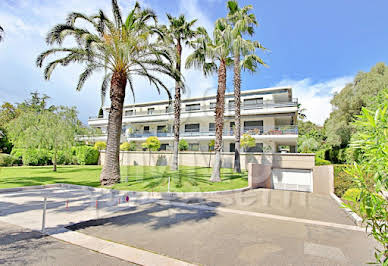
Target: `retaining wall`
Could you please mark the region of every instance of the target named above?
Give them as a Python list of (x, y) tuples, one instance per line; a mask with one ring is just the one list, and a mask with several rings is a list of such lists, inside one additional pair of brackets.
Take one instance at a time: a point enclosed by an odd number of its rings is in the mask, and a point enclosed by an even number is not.
[[(315, 164), (315, 154), (289, 153), (241, 153), (240, 161), (242, 169), (248, 170), (248, 164), (250, 163), (266, 165), (270, 165), (274, 168), (301, 169), (312, 169)], [(141, 151), (122, 151), (120, 154), (120, 165), (145, 165), (158, 166), (171, 165), (173, 153), (171, 152), (152, 152), (152, 153)], [(187, 166), (212, 167), (215, 155), (211, 152), (180, 152), (179, 157), (179, 165)], [(227, 168), (232, 168), (234, 164), (234, 153), (230, 152), (222, 152), (222, 167)], [(102, 165), (104, 164), (105, 156), (105, 152), (102, 150), (100, 160)]]

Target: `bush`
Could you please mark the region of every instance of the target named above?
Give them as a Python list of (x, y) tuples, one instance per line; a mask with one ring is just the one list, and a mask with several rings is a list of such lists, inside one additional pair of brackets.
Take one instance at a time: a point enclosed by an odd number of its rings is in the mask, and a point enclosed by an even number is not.
[(97, 141), (94, 146), (94, 148), (95, 148), (100, 151), (103, 150), (107, 149), (106, 148), (106, 142), (102, 141)]
[(315, 159), (315, 164), (316, 166), (325, 165), (331, 165), (332, 163), (330, 161), (322, 159), (316, 156)]
[[(357, 184), (354, 179), (354, 177), (350, 174), (348, 172), (347, 168), (353, 168), (353, 166), (349, 165), (334, 165), (334, 185), (335, 193), (338, 197), (342, 198), (342, 197), (347, 190), (353, 188), (357, 188)], [(374, 184), (373, 181), (373, 175), (369, 175), (365, 177), (366, 184), (369, 189), (373, 189)]]
[(24, 149), (22, 157), (23, 165), (29, 165), (34, 166), (47, 165), (52, 163), (51, 160), (52, 156), (50, 151), (43, 149)]
[(17, 148), (13, 148), (11, 152), (11, 156), (15, 159), (15, 164), (22, 165), (23, 163), (22, 159), (24, 151), (24, 149)]
[(120, 145), (120, 150), (123, 151), (135, 151), (136, 149), (136, 145), (135, 141), (131, 141), (130, 143), (126, 142), (125, 142)]
[(57, 164), (60, 165), (66, 165), (71, 164), (73, 163), (72, 154), (71, 155), (70, 151), (65, 151), (61, 150), (57, 152)]
[(0, 166), (11, 166), (17, 162), (18, 161), (14, 159), (11, 155), (3, 153), (0, 153)]
[(189, 146), (186, 140), (182, 139), (178, 142), (180, 143), (178, 145), (179, 151), (184, 151), (188, 150), (188, 146)]
[(78, 164), (83, 165), (96, 165), (98, 164), (99, 152), (96, 148), (89, 146), (77, 146), (72, 149), (73, 155), (74, 153)]
[(325, 160), (325, 152), (326, 150), (324, 149), (322, 149), (315, 152), (316, 155), (316, 158), (319, 158)]
[(358, 188), (351, 188), (347, 190), (346, 191), (342, 197), (343, 200), (352, 201), (359, 201), (359, 198), (361, 190)]

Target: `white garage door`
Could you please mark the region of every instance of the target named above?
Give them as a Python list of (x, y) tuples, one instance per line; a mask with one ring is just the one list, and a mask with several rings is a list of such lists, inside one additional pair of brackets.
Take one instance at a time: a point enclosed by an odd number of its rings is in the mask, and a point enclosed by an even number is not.
[(287, 190), (303, 191), (312, 192), (313, 189), (312, 172), (311, 170), (295, 169), (273, 169), (272, 173), (274, 189)]

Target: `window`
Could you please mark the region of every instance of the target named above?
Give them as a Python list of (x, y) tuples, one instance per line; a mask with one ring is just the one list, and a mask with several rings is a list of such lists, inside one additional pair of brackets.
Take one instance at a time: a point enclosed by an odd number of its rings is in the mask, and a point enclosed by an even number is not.
[(230, 147), (229, 151), (231, 152), (235, 152), (235, 143), (230, 143)]
[(160, 151), (164, 151), (168, 150), (169, 144), (161, 144), (160, 148), (159, 149)]
[(125, 112), (125, 116), (132, 116), (134, 114), (134, 110), (126, 110)]
[(214, 132), (215, 130), (215, 123), (209, 123), (209, 132)]
[(263, 143), (255, 143), (257, 144), (253, 147), (251, 147), (247, 148), (247, 152), (263, 152)]
[(233, 100), (229, 100), (228, 105), (228, 109), (232, 109), (232, 111), (235, 107), (235, 101)]
[(258, 134), (263, 132), (263, 121), (261, 120), (259, 121), (245, 121), (244, 124), (244, 132), (246, 132), (252, 134)]
[(199, 151), (199, 143), (189, 143), (189, 145), (188, 150), (193, 151)]
[(211, 102), (210, 105), (210, 109), (215, 109), (216, 107), (216, 102)]
[(147, 110), (148, 115), (152, 115), (154, 113), (155, 109), (156, 108), (148, 108), (148, 112)]
[(195, 111), (200, 110), (200, 105), (199, 103), (197, 104), (186, 104), (185, 109), (187, 111)]
[(263, 103), (263, 98), (255, 98), (251, 99), (244, 99), (244, 105), (247, 106), (253, 106), (262, 105)]
[(149, 128), (150, 130), (149, 126), (144, 126), (144, 133), (149, 133)]
[(186, 124), (185, 127), (185, 132), (199, 132), (200, 130), (200, 124)]

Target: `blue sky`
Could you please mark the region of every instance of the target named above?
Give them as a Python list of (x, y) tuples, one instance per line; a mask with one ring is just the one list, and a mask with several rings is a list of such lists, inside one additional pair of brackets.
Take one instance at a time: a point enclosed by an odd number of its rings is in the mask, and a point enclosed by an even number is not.
[[(354, 0), (330, 0), (322, 1), (300, 0), (244, 1), (240, 0), (240, 5), (252, 4), (260, 24), (254, 37), (270, 50), (267, 54), (259, 53), (269, 66), (253, 74), (243, 73), (243, 90), (283, 85), (293, 86), (295, 95), (307, 110), (308, 118), (321, 125), (331, 111), (330, 100), (333, 93), (341, 89), (359, 71), (368, 71), (375, 63), (388, 61), (388, 24), (385, 19), (385, 13), (388, 8), (388, 2), (383, 0), (368, 1)], [(5, 28), (5, 39), (0, 45), (0, 101), (20, 102), (32, 91), (37, 90), (50, 96), (54, 104), (73, 105), (77, 106), (81, 120), (86, 123), (88, 117), (96, 114), (101, 103), (99, 91), (102, 73), (93, 76), (81, 92), (76, 92), (75, 88), (80, 67), (57, 68), (50, 81), (44, 81), (41, 69), (37, 69), (34, 64), (36, 56), (46, 48), (44, 38), (48, 30), (57, 23), (63, 22), (69, 11), (78, 11), (93, 14), (100, 8), (110, 14), (110, 0), (1, 0), (0, 5), (0, 24)], [(217, 0), (174, 0), (170, 1), (144, 0), (142, 4), (155, 10), (161, 23), (166, 22), (165, 13), (176, 15), (183, 13), (190, 19), (197, 18), (199, 23), (210, 31), (216, 19), (226, 15), (225, 1)], [(203, 95), (214, 93), (217, 85), (216, 77), (204, 78), (199, 70), (184, 70), (189, 91), (186, 97)], [(166, 94), (158, 95), (155, 89), (142, 80), (136, 80), (136, 102), (141, 102), (167, 98)], [(135, 1), (129, 0), (120, 0), (120, 4), (124, 13), (128, 12)], [(232, 90), (232, 77), (231, 72), (228, 76), (228, 89)], [(126, 102), (133, 102), (129, 93)], [(172, 86), (173, 82), (166, 79), (167, 83)]]

